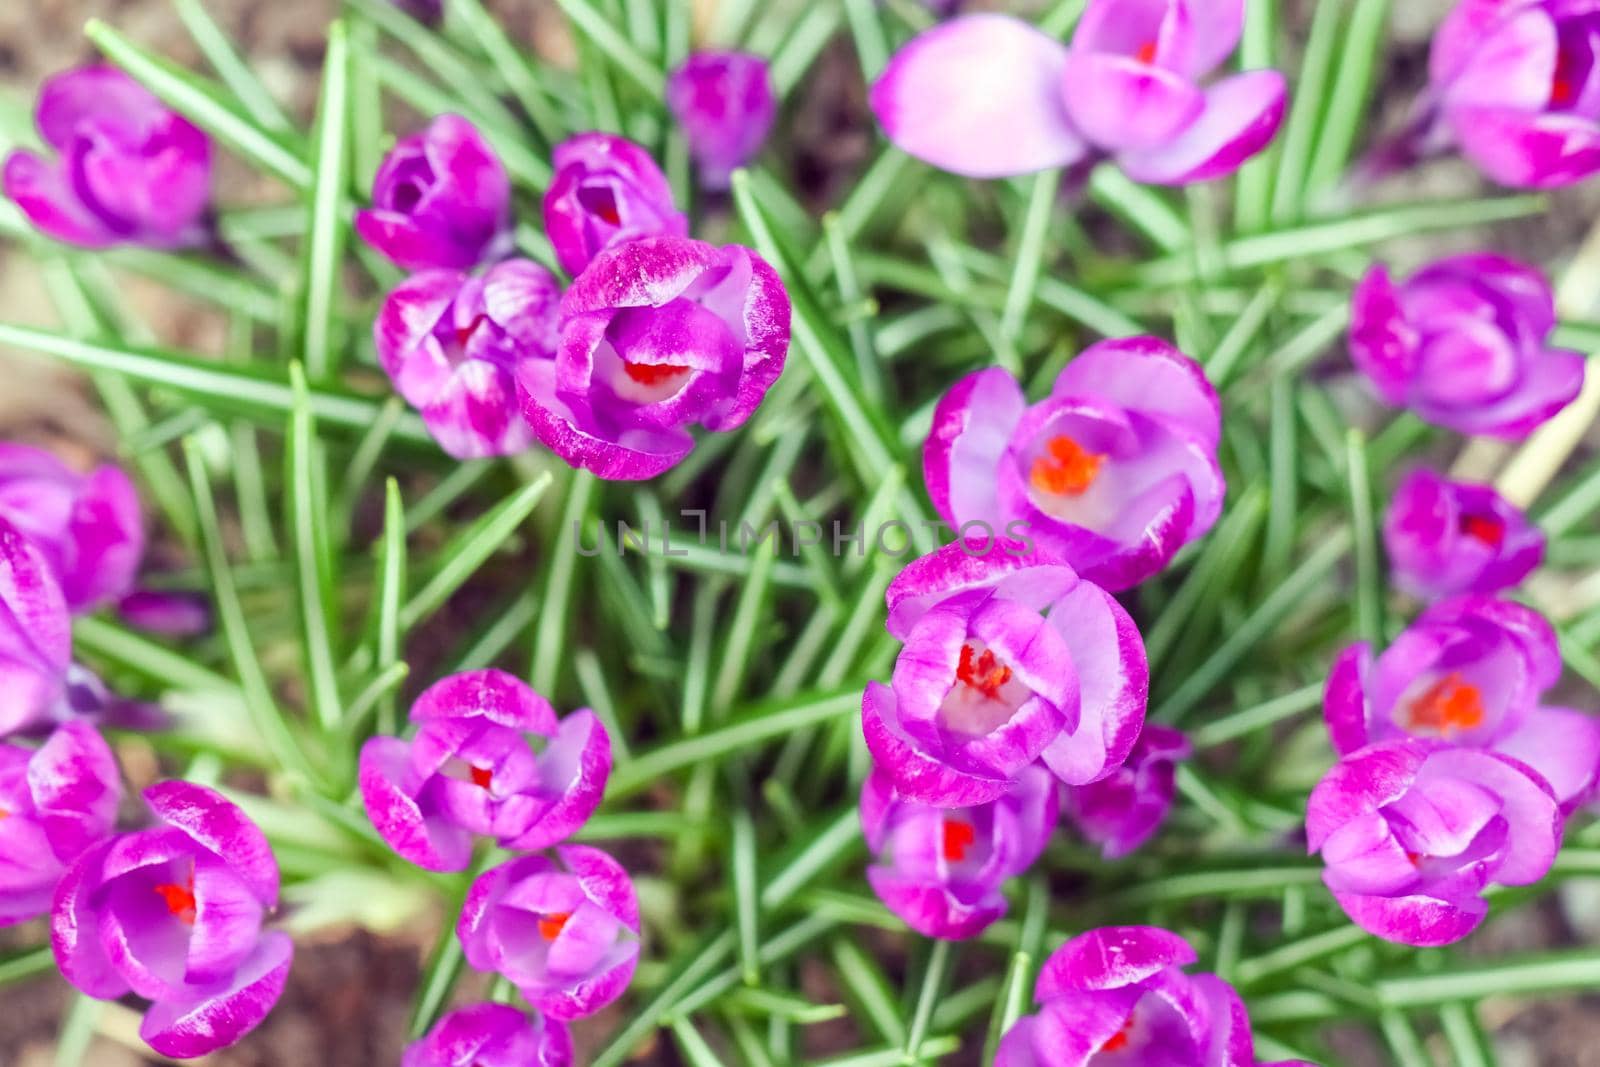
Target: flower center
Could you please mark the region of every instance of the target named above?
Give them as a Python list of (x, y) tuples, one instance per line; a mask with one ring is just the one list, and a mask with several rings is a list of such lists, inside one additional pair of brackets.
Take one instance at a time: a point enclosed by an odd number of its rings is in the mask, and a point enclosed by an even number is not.
[(1141, 44), (1136, 51), (1134, 57), (1139, 62), (1145, 64), (1153, 63), (1156, 55), (1158, 44), (1156, 40), (1152, 39)]
[(643, 364), (624, 361), (623, 368), (627, 377), (633, 381), (646, 386), (659, 385), (689, 371), (689, 367), (671, 364)]
[(489, 768), (471, 766), (469, 770), (470, 779), (474, 785), (486, 790), (490, 788), (493, 778), (493, 771)]
[(194, 892), (195, 877), (192, 870), (185, 884), (167, 883), (160, 884), (154, 887), (154, 892), (161, 897), (170, 913), (185, 925), (193, 926), (197, 916), (197, 904)]
[(1565, 107), (1575, 103), (1579, 85), (1579, 57), (1573, 48), (1563, 47), (1558, 49), (1555, 68), (1553, 72), (1549, 101), (1550, 106)]
[(559, 912), (543, 916), (539, 919), (538, 928), (541, 937), (548, 942), (553, 942), (560, 934), (571, 917), (570, 913)]
[(585, 209), (610, 225), (621, 226), (620, 213), (614, 191), (607, 186), (585, 186), (578, 190), (578, 201)]
[(0, 805), (0, 821), (3, 821), (11, 816), (12, 813), (4, 807)]
[(1123, 1050), (1129, 1046), (1131, 1038), (1131, 1033), (1135, 1020), (1134, 1013), (1130, 1012), (1120, 1029), (1101, 1045), (1099, 1051), (1106, 1052), (1115, 1052)]
[(999, 700), (999, 691), (1011, 678), (1012, 670), (997, 659), (991, 650), (985, 649), (979, 655), (971, 644), (965, 644), (962, 648), (956, 674), (958, 680), (992, 700)]
[(486, 320), (486, 315), (478, 314), (471, 322), (464, 326), (459, 325), (455, 328), (456, 340), (458, 346), (465, 348), (471, 337)]
[(1034, 460), (1030, 472), (1030, 483), (1038, 490), (1055, 495), (1077, 496), (1085, 492), (1095, 480), (1106, 456), (1089, 452), (1068, 435), (1056, 435), (1047, 442), (1045, 453)]
[(1465, 682), (1459, 673), (1453, 672), (1432, 685), (1411, 703), (1409, 710), (1410, 724), (1413, 729), (1430, 729), (1447, 736), (1454, 730), (1473, 729), (1481, 724), (1485, 715), (1481, 694), (1477, 686)]
[(1503, 542), (1505, 530), (1503, 524), (1498, 520), (1492, 517), (1467, 515), (1460, 518), (1459, 527), (1462, 533), (1477, 540), (1492, 549), (1498, 549)]
[(949, 862), (961, 862), (965, 859), (968, 848), (976, 842), (976, 834), (974, 828), (968, 823), (957, 819), (945, 818), (942, 822), (942, 833), (941, 850), (943, 858)]

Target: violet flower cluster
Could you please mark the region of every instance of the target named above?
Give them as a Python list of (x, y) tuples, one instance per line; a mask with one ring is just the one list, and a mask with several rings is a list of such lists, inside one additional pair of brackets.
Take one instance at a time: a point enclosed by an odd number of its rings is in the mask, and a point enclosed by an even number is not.
[(1095, 928), (1064, 943), (1043, 964), (1034, 993), (1040, 1010), (1015, 1022), (1000, 1043), (993, 1067), (1082, 1067), (1115, 1063), (1142, 1067), (1312, 1067), (1302, 1061), (1282, 1061), (1272, 1066), (1257, 1060), (1246, 1007), (1230, 984), (1213, 974), (1190, 974), (1183, 969), (1198, 960), (1193, 948), (1176, 934), (1152, 926)]
[(1284, 114), (1285, 82), (1276, 70), (1258, 70), (1211, 80), (1234, 49), (1242, 31), (1245, 0), (1090, 0), (1069, 44), (1062, 44), (1020, 19), (996, 14), (972, 14), (922, 32), (897, 53), (871, 90), (872, 107), (889, 140), (906, 152), (949, 172), (994, 179), (1111, 158), (1137, 182), (1179, 185), (1227, 176), (1263, 149), (1275, 135)]
[(1545, 535), (1517, 508), (1489, 486), (1454, 481), (1420, 468), (1407, 475), (1396, 488), (1383, 521), (1383, 538), (1390, 564), (1390, 579), (1397, 588), (1427, 601), (1467, 593), (1494, 594), (1516, 586), (1544, 560)]
[(766, 60), (748, 52), (694, 52), (667, 78), (665, 100), (684, 133), (704, 186), (713, 190), (728, 189), (733, 171), (745, 165), (758, 154), (775, 120), (779, 102)]
[[(476, 840), (487, 837), (501, 849), (535, 853), (566, 841), (584, 825), (600, 803), (611, 768), (610, 736), (592, 711), (583, 708), (559, 719), (549, 703), (519, 679), (492, 668), (448, 677), (427, 688), (410, 711), (416, 733), (408, 739), (377, 736), (365, 743), (360, 756), (360, 789), (369, 817), (381, 837), (405, 859), (431, 871), (464, 871), (471, 865)], [(506, 976), (545, 1019), (562, 1021), (592, 1014), (620, 996), (631, 978), (639, 953), (640, 922), (631, 878), (615, 860), (595, 848), (563, 844), (551, 857), (535, 854), (512, 859), (487, 870), (472, 884), (456, 930), (470, 966)], [(516, 1050), (543, 1049), (552, 1064), (571, 1060), (564, 1030), (474, 1015), (434, 1034), (411, 1054), (422, 1059), (477, 1039), (511, 1057)]]
[[(748, 420), (782, 370), (789, 343), (789, 302), (779, 277), (754, 251), (737, 245), (720, 248), (687, 238), (687, 220), (674, 204), (669, 183), (646, 151), (631, 142), (604, 133), (582, 133), (554, 149), (554, 177), (544, 199), (545, 228), (557, 261), (575, 279), (567, 290), (548, 268), (526, 259), (510, 259), (510, 181), (489, 143), (465, 119), (446, 115), (392, 151), (375, 179), (374, 208), (358, 214), (358, 232), (397, 263), (418, 272), (390, 292), (373, 328), (380, 363), (444, 450), (457, 459), (512, 454), (539, 442), (570, 464), (612, 479), (651, 478), (683, 459), (693, 447), (692, 426), (727, 432)], [(699, 95), (713, 100), (729, 88), (719, 81)]]

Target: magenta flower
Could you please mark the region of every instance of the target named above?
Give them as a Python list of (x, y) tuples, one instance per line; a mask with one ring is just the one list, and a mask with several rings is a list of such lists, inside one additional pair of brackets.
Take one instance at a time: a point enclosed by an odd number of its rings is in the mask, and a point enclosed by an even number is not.
[(59, 727), (35, 750), (0, 742), (0, 858), (0, 927), (26, 921), (48, 913), (56, 885), (70, 863), (90, 847), (107, 838), (114, 826), (122, 787), (114, 755), (94, 727), (84, 722), (70, 722)]
[(1547, 346), (1555, 321), (1554, 299), (1546, 279), (1536, 268), (1500, 256), (1480, 254), (1439, 259), (1396, 286), (1383, 265), (1374, 265), (1353, 291), (1350, 348), (1355, 365), (1387, 404), (1408, 407), (1426, 421), (1465, 433), (1522, 438), (1566, 406), (1583, 386), (1584, 360), (1580, 354)]
[(1143, 722), (1149, 671), (1138, 629), (1113, 597), (1063, 564), (1039, 562), (1017, 542), (967, 542), (948, 545), (909, 564), (887, 588), (888, 632), (904, 643), (889, 686), (869, 682), (863, 701), (863, 732), (876, 764), (905, 798), (940, 807), (968, 807), (993, 802), (1011, 790), (1024, 770), (1038, 758), (1063, 781), (1077, 786), (1100, 779), (1122, 764), (1133, 747)]
[(1452, 481), (1423, 468), (1407, 474), (1395, 491), (1384, 520), (1383, 535), (1391, 567), (1391, 578), (1397, 587), (1417, 597), (1432, 600), (1464, 593), (1491, 594), (1516, 586), (1539, 565), (1544, 556), (1545, 536), (1518, 509), (1489, 486)]
[(468, 963), (479, 971), (497, 972), (513, 983), (532, 1006), (550, 1019), (563, 1021), (591, 1015), (619, 997), (630, 982), (638, 960), (640, 928), (638, 906), (632, 882), (624, 869), (605, 852), (582, 845), (556, 848), (557, 861), (543, 856), (524, 856), (491, 869), (472, 883), (456, 928)]
[(144, 529), (137, 492), (129, 478), (118, 467), (103, 465), (86, 475), (76, 473), (51, 452), (19, 444), (0, 443), (0, 516), (8, 520), (29, 539), (49, 563), (71, 611), (82, 614), (131, 593), (144, 550)]
[(39, 728), (69, 717), (68, 684), (72, 650), (71, 620), (60, 587), (40, 552), (11, 523), (0, 517), (0, 609), (0, 685), (7, 697), (0, 705), (0, 737)]
[(1103, 779), (1084, 785), (1063, 788), (1064, 811), (1086, 839), (1101, 846), (1103, 857), (1113, 860), (1137, 850), (1160, 828), (1172, 806), (1176, 791), (1175, 778), (1176, 764), (1192, 755), (1192, 747), (1183, 733), (1175, 728), (1147, 722), (1126, 762)]
[(414, 274), (389, 293), (372, 328), (379, 360), (399, 393), (420, 412), (433, 437), (450, 456), (463, 459), (519, 453), (532, 445), (535, 436), (518, 409), (514, 370), (521, 360), (553, 361), (558, 341), (560, 285), (548, 269), (529, 260), (515, 259), (499, 263), (477, 277), (440, 269)]
[(665, 100), (686, 136), (690, 153), (697, 163), (702, 184), (713, 190), (728, 189), (732, 172), (757, 156), (775, 121), (778, 106), (777, 95), (766, 60), (756, 55), (728, 50), (692, 53), (667, 79)]
[(90, 66), (58, 74), (44, 83), (35, 117), (44, 142), (59, 154), (54, 162), (20, 148), (6, 158), (3, 179), (5, 193), (40, 231), (60, 241), (94, 249), (126, 242), (164, 248), (194, 245), (206, 239), (211, 173), (211, 145), (206, 135), (121, 71), (108, 66)]
[[(460, 871), (470, 864), (474, 835), (492, 836), (503, 848), (539, 850), (570, 837), (591, 815), (600, 802), (611, 767), (610, 739), (594, 712), (583, 708), (558, 721), (550, 703), (517, 678), (493, 669), (449, 676), (426, 689), (411, 708), (410, 718), (419, 728), (413, 741), (378, 736), (367, 741), (360, 755), (359, 785), (369, 817), (383, 839), (406, 860), (433, 871)], [(529, 744), (528, 733), (545, 739), (541, 751)]]
[(366, 242), (402, 268), (465, 270), (508, 253), (511, 246), (510, 180), (489, 143), (468, 120), (448, 113), (435, 119), (424, 131), (401, 139), (384, 160), (374, 179), (373, 207), (356, 212), (355, 230)]
[(686, 238), (659, 235), (602, 251), (568, 290), (562, 302), (561, 344), (556, 360), (526, 359), (517, 372), (523, 411), (540, 441), (571, 465), (609, 479), (636, 480), (654, 477), (683, 459), (694, 446), (686, 427), (695, 423), (717, 432), (735, 429), (750, 417), (782, 370), (790, 340), (790, 303), (778, 274), (752, 250), (735, 244), (721, 248)]
[(973, 937), (1005, 914), (1004, 881), (1027, 870), (1043, 850), (1058, 820), (1057, 782), (1041, 765), (1024, 767), (1013, 786), (993, 802), (965, 808), (938, 808), (898, 796), (891, 778), (879, 769), (863, 785), (860, 801), (862, 827), (869, 848), (878, 860), (867, 869), (867, 879), (886, 906), (916, 931), (929, 937), (957, 940)]
[(481, 1003), (457, 1010), (447, 1015), (421, 1040), (411, 1045), (402, 1058), (401, 1067), (570, 1067), (574, 1059), (572, 1040), (565, 1026), (536, 1014), (530, 1017), (518, 1009), (499, 1003)]
[(1505, 185), (1541, 188), (1571, 184), (1600, 171), (1600, 67), (1596, 64), (1600, 14), (1593, 4), (1568, 0), (1462, 0), (1440, 26), (1434, 38), (1430, 58), (1430, 113), (1421, 125), (1435, 128), (1456, 142), (1465, 156), (1489, 177)]
[(1548, 784), (1509, 756), (1432, 740), (1406, 739), (1379, 742), (1343, 757), (1312, 791), (1307, 809), (1308, 851), (1321, 853), (1326, 866), (1323, 880), (1352, 921), (1377, 937), (1407, 945), (1436, 946), (1459, 941), (1479, 925), (1488, 910), (1481, 893), (1489, 884), (1524, 885), (1538, 881), (1548, 870), (1560, 845), (1562, 815)]
[(1002, 1039), (994, 1067), (1088, 1067), (1114, 1063), (1137, 1067), (1257, 1067), (1247, 1009), (1231, 985), (1212, 974), (1188, 974), (1182, 969), (1198, 959), (1192, 947), (1180, 936), (1155, 927), (1131, 926), (1093, 929), (1066, 942), (1045, 961), (1034, 991), (1041, 1010), (1018, 1020)]
[(1346, 755), (1368, 744), (1403, 737), (1440, 738), (1465, 747), (1487, 749), (1512, 758), (1536, 771), (1568, 810), (1591, 797), (1600, 779), (1600, 718), (1572, 709), (1542, 706), (1539, 698), (1558, 681), (1562, 667), (1556, 635), (1542, 616), (1520, 604), (1478, 596), (1464, 596), (1432, 605), (1377, 658), (1366, 642), (1350, 646), (1335, 661), (1325, 690), (1324, 712), (1335, 750)]
[(193, 1058), (232, 1044), (262, 1022), (282, 993), (293, 951), (287, 934), (261, 931), (264, 918), (276, 907), (280, 874), (266, 838), (240, 809), (210, 788), (169, 780), (146, 789), (143, 796), (161, 824), (151, 829), (118, 835), (88, 850), (71, 866), (56, 889), (51, 916), (51, 941), (61, 973), (84, 994), (101, 999), (118, 999), (132, 992), (152, 1002), (140, 1028), (141, 1037), (157, 1052), (173, 1058)]
[(688, 233), (688, 219), (676, 208), (668, 180), (646, 150), (626, 139), (600, 132), (579, 133), (556, 147), (553, 154), (554, 177), (544, 199), (545, 230), (562, 268), (577, 277), (602, 250), (642, 238), (660, 235), (683, 237)]
[(1049, 397), (1029, 407), (1017, 382), (999, 367), (978, 371), (957, 382), (938, 404), (924, 451), (924, 475), (933, 504), (947, 524), (987, 523), (992, 530), (1012, 529), (1022, 522), (1044, 553), (1068, 562), (1083, 577), (1113, 591), (1128, 588), (1161, 571), (1183, 545), (1206, 534), (1220, 514), (1226, 485), (1215, 455), (1220, 434), (1220, 403), (1199, 365), (1158, 338), (1139, 337), (1094, 344), (1063, 368)]
[(1201, 83), (1232, 53), (1242, 30), (1244, 0), (1091, 0), (1068, 47), (1017, 18), (994, 14), (967, 15), (919, 34), (895, 55), (871, 91), (871, 106), (890, 141), (906, 152), (947, 171), (978, 178), (1005, 177), (1111, 157), (1136, 181), (1178, 185), (1228, 176), (1268, 144), (1277, 131), (1284, 112), (1285, 83), (1278, 71), (1262, 70), (1227, 77), (1207, 87)]

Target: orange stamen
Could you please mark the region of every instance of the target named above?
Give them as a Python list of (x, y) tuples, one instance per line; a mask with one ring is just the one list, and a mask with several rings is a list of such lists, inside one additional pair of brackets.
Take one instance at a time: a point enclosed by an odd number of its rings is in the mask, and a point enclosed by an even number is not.
[(11, 816), (12, 813), (7, 809), (0, 805), (0, 821), (3, 821)]
[(943, 858), (949, 862), (960, 862), (964, 860), (968, 848), (976, 842), (976, 834), (974, 828), (968, 823), (955, 819), (945, 818), (942, 823), (942, 833), (941, 850)]
[(977, 690), (989, 699), (998, 699), (1000, 688), (1010, 680), (1012, 672), (1009, 667), (999, 662), (992, 652), (987, 649), (975, 657), (973, 647), (969, 644), (962, 647), (956, 674), (957, 680)]
[(185, 885), (170, 883), (161, 884), (154, 887), (154, 891), (162, 898), (170, 913), (186, 925), (194, 925), (197, 915), (197, 904), (194, 892), (194, 875), (192, 870)]
[(1139, 62), (1145, 64), (1153, 63), (1157, 52), (1158, 44), (1156, 40), (1149, 40), (1140, 45), (1135, 54), (1134, 58)]
[(1407, 851), (1405, 855), (1409, 863), (1414, 867), (1419, 867), (1421, 860), (1421, 854), (1414, 852)]
[(1046, 454), (1035, 459), (1030, 472), (1030, 481), (1034, 488), (1055, 495), (1080, 496), (1093, 483), (1106, 456), (1088, 452), (1069, 436), (1059, 435), (1050, 439), (1046, 446)]
[(539, 919), (538, 928), (541, 937), (547, 941), (554, 941), (559, 935), (570, 918), (570, 913), (553, 913)]
[(493, 769), (472, 766), (469, 773), (473, 784), (485, 790), (489, 789), (493, 778)]
[(1479, 688), (1463, 681), (1459, 673), (1453, 672), (1436, 682), (1411, 704), (1409, 711), (1411, 727), (1433, 729), (1445, 736), (1455, 730), (1471, 729), (1481, 725), (1485, 714)]
[(1130, 1034), (1134, 1024), (1134, 1015), (1130, 1013), (1120, 1030), (1105, 1041), (1100, 1047), (1099, 1051), (1114, 1052), (1127, 1048), (1130, 1042)]
[(690, 368), (685, 366), (669, 364), (644, 364), (624, 362), (624, 371), (631, 380), (646, 386), (654, 386), (681, 374), (687, 373)]
[(1503, 542), (1505, 530), (1503, 524), (1494, 518), (1482, 516), (1464, 516), (1460, 521), (1460, 528), (1462, 533), (1477, 540), (1491, 548), (1498, 549)]

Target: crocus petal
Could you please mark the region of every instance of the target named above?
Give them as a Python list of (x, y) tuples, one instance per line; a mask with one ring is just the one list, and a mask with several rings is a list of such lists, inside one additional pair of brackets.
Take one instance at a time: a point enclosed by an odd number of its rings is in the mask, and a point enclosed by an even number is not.
[(265, 933), (253, 954), (226, 980), (204, 985), (190, 986), (152, 1004), (140, 1026), (140, 1036), (159, 1054), (176, 1058), (192, 1058), (229, 1046), (260, 1024), (276, 1004), (286, 984), (293, 953), (293, 943), (286, 933)]
[(1526, 368), (1518, 388), (1498, 402), (1452, 412), (1447, 419), (1437, 419), (1462, 432), (1514, 439), (1522, 438), (1566, 407), (1581, 392), (1587, 362), (1579, 353), (1562, 350), (1551, 350), (1534, 359)]
[(1531, 112), (1505, 107), (1464, 106), (1448, 109), (1447, 120), (1463, 153), (1490, 178), (1507, 186), (1531, 188), (1550, 188), (1579, 182), (1600, 170), (1600, 123), (1569, 113)]
[(266, 836), (239, 807), (212, 789), (184, 781), (165, 781), (149, 787), (143, 793), (145, 801), (156, 815), (169, 824), (180, 829), (197, 843), (222, 859), (262, 903), (269, 907), (276, 905), (279, 885), (279, 870)]
[(1354, 923), (1370, 933), (1398, 943), (1422, 947), (1435, 947), (1453, 943), (1467, 936), (1480, 924), (1487, 912), (1487, 905), (1481, 898), (1469, 897), (1459, 901), (1449, 901), (1421, 894), (1395, 897), (1334, 892), (1334, 897)]
[(7, 157), (2, 178), (5, 196), (15, 203), (37, 229), (56, 240), (86, 248), (101, 248), (117, 243), (120, 238), (82, 204), (72, 188), (70, 180), (61, 164), (49, 162), (26, 150), (17, 149)]
[(966, 807), (990, 802), (1002, 795), (1010, 785), (1009, 779), (984, 777), (959, 771), (921, 752), (912, 746), (894, 720), (894, 694), (888, 687), (876, 682), (869, 682), (863, 698), (862, 725), (867, 746), (877, 764), (891, 777), (897, 790), (911, 799), (946, 807)]
[(185, 981), (192, 985), (204, 985), (225, 980), (244, 962), (256, 943), (264, 914), (263, 905), (220, 859), (201, 856), (194, 863), (194, 889), (196, 917), (189, 943)]
[(101, 942), (98, 912), (90, 900), (102, 885), (102, 863), (113, 843), (108, 841), (86, 851), (65, 873), (56, 887), (51, 910), (50, 929), (51, 943), (57, 965), (65, 979), (84, 994), (101, 999), (113, 999), (129, 992), (129, 982), (115, 969)]
[(1142, 638), (1133, 620), (1111, 595), (1092, 583), (1082, 582), (1050, 608), (1050, 621), (1067, 643), (1080, 686), (1080, 720), (1078, 728), (1059, 737), (1040, 754), (1046, 765), (1069, 786), (1093, 782), (1121, 766), (1133, 749), (1143, 724), (1149, 683), (1148, 666)]
[(1588, 713), (1568, 708), (1540, 707), (1528, 714), (1517, 727), (1494, 741), (1494, 750), (1512, 757), (1533, 768), (1547, 781), (1565, 810), (1569, 811), (1591, 799), (1600, 778), (1600, 720)]
[(630, 428), (611, 431), (599, 425), (592, 411), (569, 403), (557, 394), (554, 367), (546, 360), (528, 360), (517, 371), (518, 393), (523, 414), (540, 442), (572, 466), (587, 470), (606, 480), (643, 480), (655, 477), (676, 465), (693, 449), (694, 438), (682, 429), (667, 430)]
[(1372, 657), (1370, 646), (1359, 642), (1341, 652), (1330, 671), (1323, 695), (1324, 715), (1335, 751), (1342, 755), (1358, 750), (1371, 741), (1364, 676), (1370, 668)]
[(968, 902), (956, 899), (944, 886), (928, 884), (911, 879), (887, 867), (872, 866), (867, 869), (868, 882), (886, 907), (915, 931), (927, 937), (948, 940), (964, 940), (977, 935), (1005, 914), (1007, 907), (1004, 897), (996, 892), (977, 901)]
[(1063, 70), (1062, 88), (1069, 116), (1077, 129), (1095, 144), (1112, 151), (1146, 151), (1162, 147), (1193, 122), (1207, 105), (1200, 89), (1180, 74), (1125, 56), (1072, 51)]
[(891, 582), (885, 594), (888, 611), (886, 626), (890, 634), (903, 642), (921, 617), (937, 603), (957, 595), (985, 589), (1042, 611), (1077, 585), (1078, 578), (1068, 566), (1053, 561), (1045, 562), (1034, 551), (1013, 540), (982, 542), (975, 540), (950, 543), (907, 564)]
[(953, 20), (918, 35), (897, 53), (871, 90), (871, 105), (889, 140), (901, 149), (940, 168), (972, 177), (991, 178), (1024, 174), (1065, 165), (1083, 157), (1087, 147), (1070, 122), (1059, 88), (1067, 56), (1067, 47), (1019, 19), (998, 15), (973, 15)]
[(1286, 90), (1282, 74), (1272, 70), (1258, 70), (1225, 79), (1207, 90), (1204, 111), (1180, 134), (1161, 148), (1124, 152), (1117, 158), (1125, 171), (1136, 180), (1155, 184), (1180, 185), (1228, 176), (1270, 143), (1283, 118)]
[(994, 472), (1006, 450), (1012, 430), (1027, 405), (1021, 390), (1009, 372), (996, 366), (975, 372), (958, 381), (938, 402), (924, 447), (923, 462), (925, 481), (935, 509), (948, 525), (959, 528), (963, 521), (998, 516), (999, 506), (995, 491)]
[(1179, 427), (1185, 434), (1214, 449), (1221, 438), (1221, 408), (1219, 396), (1199, 364), (1166, 342), (1154, 337), (1131, 337), (1100, 342), (1089, 347), (1068, 363), (1059, 374), (1052, 389), (1053, 397), (1089, 396), (1154, 416)]
[(432, 685), (420, 695), (411, 710), (410, 719), (419, 723), (443, 719), (478, 717), (512, 729), (553, 737), (557, 733), (558, 721), (553, 708), (546, 699), (517, 677), (498, 669), (486, 669), (451, 675)]
[(119, 767), (108, 745), (93, 726), (81, 720), (65, 723), (57, 728), (27, 763), (27, 782), (35, 808), (35, 817), (48, 835), (51, 849), (60, 860), (67, 863), (113, 829), (121, 790)]
[(556, 737), (540, 758), (541, 787), (555, 798), (533, 827), (503, 846), (514, 850), (535, 851), (563, 841), (577, 832), (599, 806), (612, 765), (609, 734), (596, 715), (588, 709), (579, 709), (561, 721)]
[(1429, 753), (1435, 750), (1437, 743), (1407, 740), (1399, 742), (1373, 745), (1343, 759), (1330, 770), (1313, 790), (1309, 799), (1306, 824), (1308, 851), (1315, 853), (1331, 833), (1344, 824), (1372, 813), (1401, 796), (1410, 788)]
[(471, 863), (472, 836), (459, 828), (425, 816), (414, 793), (407, 788), (410, 747), (398, 738), (373, 737), (363, 745), (359, 762), (359, 786), (369, 820), (386, 843), (405, 859), (429, 871), (464, 871)]
[(556, 850), (562, 864), (575, 876), (586, 895), (635, 934), (640, 931), (640, 919), (638, 902), (632, 881), (623, 867), (605, 851), (588, 846), (569, 845)]
[[(1479, 106), (1541, 111), (1551, 96), (1551, 81), (1557, 65), (1557, 28), (1549, 13), (1533, 5), (1514, 13), (1501, 6), (1507, 16), (1493, 27), (1493, 31), (1477, 38), (1455, 64), (1450, 76), (1437, 82), (1446, 106)], [(1472, 0), (1462, 6), (1473, 7)]]
[(1168, 931), (1149, 926), (1125, 926), (1095, 929), (1067, 941), (1048, 958), (1041, 970), (1035, 989), (1036, 1000), (1045, 1002), (1077, 992), (1115, 989), (1140, 983), (1169, 967), (1187, 965), (1198, 960), (1194, 950), (1184, 939)]

